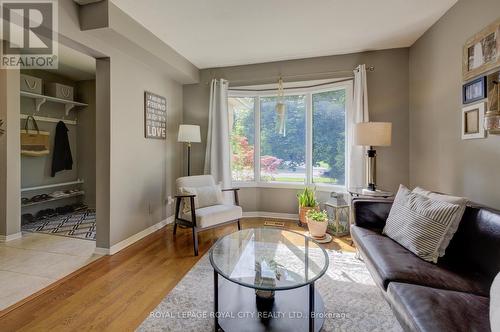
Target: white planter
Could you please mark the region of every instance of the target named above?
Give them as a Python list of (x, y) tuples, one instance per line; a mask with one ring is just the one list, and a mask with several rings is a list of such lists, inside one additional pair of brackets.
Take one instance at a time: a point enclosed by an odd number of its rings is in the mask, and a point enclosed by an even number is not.
[(324, 238), (328, 224), (327, 220), (323, 222), (318, 222), (313, 220), (309, 218), (307, 218), (307, 224), (309, 232), (312, 237), (320, 238)]

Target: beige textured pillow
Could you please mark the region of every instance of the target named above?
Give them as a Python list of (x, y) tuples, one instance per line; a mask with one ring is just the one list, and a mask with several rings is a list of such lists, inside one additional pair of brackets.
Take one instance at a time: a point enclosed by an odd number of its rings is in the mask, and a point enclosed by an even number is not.
[(439, 248), (438, 249), (439, 257), (443, 257), (445, 255), (445, 251), (458, 228), (461, 220), (465, 211), (468, 200), (463, 197), (453, 196), (436, 193), (429, 191), (420, 187), (415, 187), (412, 192), (417, 194), (422, 195), (431, 199), (445, 202), (458, 205), (460, 206), (460, 208), (456, 215), (456, 218), (452, 222)]
[[(194, 199), (195, 208), (201, 208), (216, 205), (223, 204), (224, 200), (220, 184), (219, 185), (198, 187), (183, 187), (179, 188), (180, 193), (184, 195), (196, 195)], [(190, 199), (186, 197), (183, 201), (183, 213), (185, 214), (190, 213), (191, 210)]]
[(420, 194), (412, 193), (409, 189), (402, 185), (400, 185), (389, 214), (383, 233), (424, 260), (436, 263), (439, 257), (439, 249), (452, 223), (455, 219), (460, 207), (459, 205), (432, 199)]

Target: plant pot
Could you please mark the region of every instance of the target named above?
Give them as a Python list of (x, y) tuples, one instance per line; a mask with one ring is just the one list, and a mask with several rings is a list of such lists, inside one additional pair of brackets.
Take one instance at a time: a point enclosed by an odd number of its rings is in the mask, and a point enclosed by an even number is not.
[(299, 221), (303, 224), (307, 224), (307, 219), (306, 214), (307, 216), (308, 211), (317, 209), (317, 207), (299, 207)]
[(308, 218), (306, 218), (307, 220), (307, 224), (310, 235), (315, 238), (322, 238), (325, 236), (328, 224), (328, 221), (319, 222)]

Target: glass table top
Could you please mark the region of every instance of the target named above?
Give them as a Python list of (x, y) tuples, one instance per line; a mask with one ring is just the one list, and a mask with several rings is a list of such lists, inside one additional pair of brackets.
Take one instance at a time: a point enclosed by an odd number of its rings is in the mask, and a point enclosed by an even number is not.
[(262, 290), (283, 290), (301, 287), (313, 282), (322, 276), (328, 268), (329, 262), (327, 252), (311, 239), (299, 233), (273, 228), (256, 228), (242, 230), (228, 235), (218, 240), (210, 251), (210, 261), (216, 272), (225, 278), (240, 285)]

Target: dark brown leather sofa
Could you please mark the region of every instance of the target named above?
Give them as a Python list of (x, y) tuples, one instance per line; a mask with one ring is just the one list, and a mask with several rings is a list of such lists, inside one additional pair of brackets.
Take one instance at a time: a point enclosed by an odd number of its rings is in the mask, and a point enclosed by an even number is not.
[(489, 314), (489, 292), (492, 281), (500, 269), (500, 212), (483, 207), (473, 206), (467, 207), (458, 229), (450, 243), (445, 255), (435, 264), (423, 260), (394, 241), (381, 233), (392, 205), (392, 200), (355, 199), (353, 203), (354, 223), (351, 227), (352, 238), (377, 285), (382, 289), (385, 296), (402, 327), (407, 331), (482, 331), (490, 331)]

